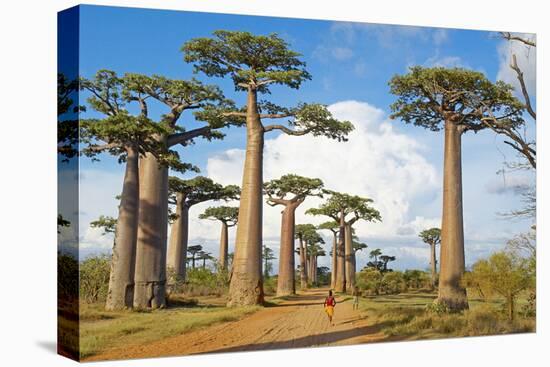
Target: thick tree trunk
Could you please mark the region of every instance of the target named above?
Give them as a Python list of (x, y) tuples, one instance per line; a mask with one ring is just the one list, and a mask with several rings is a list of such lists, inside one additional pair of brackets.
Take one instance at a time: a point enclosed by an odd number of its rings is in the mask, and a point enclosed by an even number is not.
[(139, 207), (139, 168), (138, 170), (139, 155), (136, 149), (129, 148), (127, 152), (126, 166), (120, 203), (111, 263), (111, 267), (108, 292), (105, 308), (108, 310), (114, 310), (126, 308), (131, 308), (133, 304), (134, 280), (137, 234)]
[(462, 193), (461, 158), (461, 130), (453, 121), (445, 121), (445, 129), (443, 203), (443, 209), (440, 266), (439, 289), (438, 302), (445, 304), (452, 310), (460, 310), (467, 309), (468, 305), (465, 288), (460, 283), (465, 269), (463, 223)]
[(331, 289), (334, 289), (336, 284), (337, 264), (337, 234), (333, 232), (333, 238), (332, 259), (331, 280)]
[(221, 269), (226, 271), (228, 267), (228, 226), (226, 222), (222, 221), (221, 233), (220, 242), (219, 259), (220, 267)]
[(353, 246), (352, 231), (351, 224), (345, 224), (345, 249), (346, 285), (347, 290), (353, 290), (355, 283), (355, 267)]
[(248, 94), (246, 122), (247, 126), (247, 141), (237, 229), (234, 258), (233, 262), (228, 305), (233, 306), (254, 305), (263, 303), (264, 297), (262, 279), (262, 213), (263, 157), (264, 131), (258, 112), (256, 90), (249, 88)]
[(340, 226), (338, 242), (337, 253), (337, 274), (335, 287), (335, 291), (340, 292), (345, 292), (346, 288), (345, 258), (345, 226), (343, 210), (340, 215)]
[(176, 196), (176, 212), (177, 218), (172, 224), (171, 229), (167, 260), (167, 267), (173, 270), (175, 274), (179, 279), (184, 280), (186, 276), (187, 248), (188, 246), (189, 208), (185, 203), (185, 198), (180, 192)]
[(307, 260), (306, 256), (304, 243), (302, 239), (300, 237), (299, 241), (300, 245), (299, 253), (300, 251), (300, 275), (301, 289), (306, 289), (307, 287), (308, 279), (307, 274), (308, 270), (307, 265)]
[(277, 284), (277, 296), (282, 296), (295, 294), (294, 263), (294, 247), (295, 225), (295, 214), (296, 206), (291, 203), (286, 206), (282, 213), (281, 236), (279, 262), (279, 268)]
[(430, 262), (431, 268), (431, 276), (432, 288), (435, 288), (437, 284), (436, 285), (437, 275), (437, 268), (436, 251), (436, 247), (435, 243), (430, 245), (431, 251), (431, 264)]
[[(166, 253), (167, 231), (168, 185), (168, 172), (167, 167), (161, 165), (152, 154), (147, 153), (140, 163), (140, 188), (139, 217), (136, 258), (134, 308), (160, 308), (166, 306)], [(160, 141), (166, 141), (164, 136)]]
[(313, 261), (313, 272), (314, 282), (317, 287), (318, 285), (318, 260), (317, 256), (314, 256)]

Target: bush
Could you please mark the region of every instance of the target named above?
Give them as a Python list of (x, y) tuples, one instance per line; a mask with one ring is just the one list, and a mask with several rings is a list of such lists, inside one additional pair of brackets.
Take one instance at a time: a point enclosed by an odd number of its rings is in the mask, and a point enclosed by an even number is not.
[(106, 301), (107, 296), (110, 271), (110, 257), (107, 255), (99, 255), (88, 258), (80, 264), (80, 298), (88, 303), (101, 302)]
[(58, 297), (61, 301), (70, 302), (78, 297), (79, 281), (79, 267), (77, 259), (70, 255), (58, 253), (57, 266)]
[(437, 315), (441, 315), (447, 313), (450, 311), (447, 305), (446, 304), (435, 301), (434, 302), (427, 305), (426, 304), (426, 309), (428, 313), (436, 314)]
[(277, 287), (277, 278), (274, 276), (270, 276), (272, 277), (264, 278), (263, 286), (264, 288), (264, 293), (268, 295), (272, 295), (276, 293)]
[(396, 271), (391, 272), (384, 273), (381, 283), (382, 288), (386, 294), (396, 294), (400, 293), (406, 289), (406, 284), (402, 272)]
[(187, 278), (183, 284), (181, 293), (185, 294), (187, 296), (200, 296), (213, 295), (220, 296), (226, 293), (228, 289), (229, 277), (228, 272), (219, 269), (216, 273), (207, 268), (192, 268), (187, 270)]
[(356, 276), (356, 283), (361, 292), (367, 295), (376, 295), (380, 294), (383, 277), (382, 273), (378, 270), (374, 268), (366, 268), (359, 272)]

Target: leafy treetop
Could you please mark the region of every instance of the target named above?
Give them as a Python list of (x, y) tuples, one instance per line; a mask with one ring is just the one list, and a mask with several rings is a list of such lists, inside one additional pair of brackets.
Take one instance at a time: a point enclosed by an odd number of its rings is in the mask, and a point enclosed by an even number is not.
[(237, 225), (238, 217), (239, 207), (220, 206), (218, 207), (210, 207), (206, 209), (203, 213), (199, 215), (199, 219), (212, 219), (220, 221), (224, 223), (230, 227)]
[(397, 101), (390, 106), (393, 112), (391, 118), (398, 118), (406, 122), (435, 131), (442, 130), (442, 121), (451, 121), (460, 127), (461, 132), (470, 131), (478, 131), (496, 123), (517, 126), (523, 124), (522, 112), (523, 104), (512, 95), (513, 87), (501, 81), (494, 83), (488, 80), (483, 73), (461, 68), (445, 68), (441, 67), (427, 68), (416, 66), (410, 68), (410, 72), (404, 75), (396, 75), (389, 82), (391, 93), (398, 97)]
[(316, 234), (316, 227), (312, 224), (299, 224), (295, 226), (295, 237), (298, 239), (304, 239), (305, 236), (309, 236), (310, 233), (315, 232)]
[(114, 233), (116, 229), (116, 227), (117, 219), (112, 217), (108, 216), (101, 215), (97, 220), (91, 222), (89, 226), (96, 228), (101, 228), (105, 231), (101, 234)]
[(239, 198), (240, 192), (240, 188), (235, 185), (224, 186), (215, 182), (209, 178), (201, 176), (186, 180), (171, 176), (169, 179), (169, 203), (178, 205), (182, 204), (189, 208), (194, 205), (205, 201), (214, 200), (235, 200)]
[(419, 236), (422, 240), (424, 242), (430, 245), (436, 245), (440, 243), (441, 241), (441, 230), (438, 228), (433, 228), (427, 229), (420, 232)]
[(223, 77), (229, 75), (232, 79), (237, 90), (245, 90), (251, 87), (265, 93), (269, 93), (268, 84), (277, 84), (286, 85), (297, 90), (303, 81), (311, 79), (310, 75), (305, 69), (305, 63), (299, 59), (300, 54), (289, 49), (289, 44), (276, 34), (265, 35), (257, 35), (247, 32), (218, 30), (213, 32), (213, 38), (196, 38), (185, 43), (182, 48), (185, 61), (194, 63), (195, 70), (200, 71), (209, 76)]
[(315, 196), (322, 197), (322, 192), (323, 182), (317, 178), (309, 178), (300, 176), (293, 174), (287, 174), (278, 179), (274, 179), (265, 183), (263, 187), (265, 193), (268, 197), (267, 202), (270, 206), (283, 205), (285, 206), (293, 203), (300, 204), (309, 196)]
[[(339, 223), (342, 213), (347, 224), (352, 225), (357, 221), (361, 219), (368, 221), (381, 221), (381, 217), (379, 211), (368, 205), (374, 201), (369, 198), (365, 198), (353, 195), (326, 190), (324, 191), (332, 196), (327, 201), (318, 208), (311, 208), (306, 211), (306, 214), (317, 215), (323, 215), (331, 217), (335, 221)], [(347, 215), (353, 216), (351, 218), (346, 220)]]
[[(289, 49), (289, 45), (275, 33), (267, 36), (259, 35), (254, 35), (248, 32), (218, 30), (214, 32), (212, 38), (198, 38), (188, 41), (182, 48), (185, 61), (194, 63), (195, 72), (204, 72), (207, 76), (222, 77), (229, 75), (234, 82), (236, 90), (246, 90), (270, 94), (269, 85), (274, 84), (285, 85), (295, 89), (299, 88), (302, 82), (311, 78), (310, 74), (305, 70), (305, 63), (299, 59), (300, 54)], [(353, 125), (348, 121), (340, 121), (334, 118), (325, 105), (303, 103), (294, 108), (285, 108), (267, 101), (260, 101), (258, 105), (259, 117), (269, 119), (288, 118), (288, 125), (274, 124), (264, 127), (265, 132), (279, 130), (290, 135), (299, 135), (312, 134), (316, 136), (324, 136), (341, 141), (347, 141), (347, 136), (353, 129)], [(232, 117), (243, 123), (246, 115), (245, 108), (234, 111), (222, 111), (217, 119), (213, 112), (210, 118), (222, 120)]]

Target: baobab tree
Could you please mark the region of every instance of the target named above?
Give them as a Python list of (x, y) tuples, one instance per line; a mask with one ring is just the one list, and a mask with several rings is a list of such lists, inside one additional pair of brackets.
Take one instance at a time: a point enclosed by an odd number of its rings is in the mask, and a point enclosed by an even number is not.
[(390, 118), (397, 119), (435, 131), (445, 130), (443, 196), (443, 205), (439, 289), (438, 302), (447, 305), (450, 310), (462, 310), (468, 308), (466, 292), (460, 281), (465, 269), (464, 254), (461, 149), (462, 135), (470, 130), (476, 132), (502, 121), (516, 128), (524, 123), (522, 116), (523, 104), (512, 95), (512, 86), (500, 81), (493, 83), (486, 78), (483, 73), (459, 68), (448, 69), (439, 67), (429, 68), (414, 66), (407, 74), (394, 76), (389, 82), (391, 93), (397, 96), (397, 100), (391, 107), (393, 112)]
[(202, 252), (203, 248), (203, 246), (201, 245), (192, 245), (187, 248), (187, 252), (191, 255), (191, 260), (192, 268), (195, 269), (196, 262), (198, 255)]
[(169, 203), (176, 206), (176, 218), (172, 225), (167, 261), (167, 266), (173, 270), (176, 276), (180, 279), (185, 279), (186, 267), (186, 257), (188, 240), (189, 224), (189, 211), (191, 207), (199, 203), (212, 200), (229, 200), (238, 199), (240, 189), (234, 185), (224, 186), (216, 183), (208, 177), (198, 176), (191, 179), (185, 180), (175, 177), (169, 177)]
[(295, 226), (295, 236), (299, 242), (299, 247), (298, 252), (300, 260), (300, 279), (301, 289), (307, 288), (308, 281), (307, 262), (307, 247), (306, 240), (315, 235), (311, 234), (316, 232), (316, 227), (312, 224), (299, 224)]
[(273, 206), (282, 205), (284, 208), (282, 212), (279, 267), (276, 296), (282, 296), (295, 294), (294, 263), (294, 243), (295, 211), (304, 201), (309, 196), (322, 196), (323, 183), (320, 179), (304, 177), (292, 174), (287, 174), (278, 179), (274, 179), (264, 183), (264, 192), (268, 196), (267, 201), (268, 205)]
[[(276, 131), (289, 135), (298, 136), (309, 134), (345, 141), (347, 134), (354, 128), (350, 122), (336, 120), (324, 105), (300, 103), (296, 108), (285, 108), (266, 101), (258, 102), (258, 94), (269, 94), (271, 85), (280, 85), (298, 89), (303, 82), (311, 78), (299, 54), (289, 49), (289, 45), (274, 33), (267, 36), (252, 34), (248, 32), (218, 30), (214, 32), (212, 38), (197, 38), (184, 43), (183, 48), (185, 61), (194, 63), (196, 72), (202, 72), (208, 76), (219, 77), (229, 76), (233, 80), (236, 90), (248, 93), (246, 107), (223, 115), (246, 119), (247, 140), (242, 182), (242, 191), (237, 229), (233, 271), (230, 285), (228, 306), (263, 304), (263, 289), (261, 271), (262, 220), (263, 153), (264, 136), (267, 132)], [(284, 118), (289, 120), (287, 125), (277, 124), (264, 125), (263, 120)]]
[(340, 232), (339, 251), (337, 251), (338, 260), (337, 261), (336, 291), (344, 292), (347, 289), (353, 289), (355, 285), (355, 253), (353, 250), (353, 230), (352, 226), (359, 220), (372, 221), (381, 221), (380, 213), (369, 205), (374, 200), (367, 198), (326, 190), (324, 191), (332, 196), (318, 208), (312, 208), (305, 212), (307, 214), (328, 216), (340, 224)]
[(378, 263), (378, 258), (382, 253), (381, 249), (378, 248), (371, 251), (370, 250), (369, 257), (372, 259), (374, 259), (374, 262), (377, 263)]
[(382, 263), (382, 267), (381, 271), (384, 272), (391, 271), (391, 269), (388, 269), (388, 263), (396, 260), (396, 258), (395, 256), (385, 255), (381, 255), (380, 258), (380, 262)]
[(210, 219), (219, 221), (222, 225), (221, 230), (219, 257), (219, 266), (223, 271), (227, 271), (228, 267), (228, 229), (236, 225), (238, 218), (238, 207), (221, 206), (217, 207), (208, 207), (203, 213), (199, 215), (199, 219)]
[(63, 157), (62, 161), (67, 162), (72, 158), (78, 155), (78, 149), (79, 135), (78, 130), (79, 122), (78, 117), (79, 107), (75, 105), (75, 100), (78, 100), (78, 94), (79, 84), (77, 79), (68, 79), (63, 73), (58, 73), (57, 80), (57, 109), (58, 123), (57, 128), (58, 134), (57, 141), (58, 145), (57, 148), (58, 156)]
[(441, 241), (441, 229), (433, 227), (435, 228), (426, 229), (420, 232), (419, 236), (422, 240), (424, 242), (430, 246), (430, 264), (431, 272), (432, 288), (435, 288), (437, 279), (437, 266), (436, 251), (436, 247)]
[(202, 267), (204, 270), (206, 267), (206, 261), (209, 260), (213, 260), (214, 258), (211, 253), (204, 251), (200, 251), (197, 255), (197, 260), (203, 260)]
[[(208, 140), (224, 138), (219, 129), (232, 125), (238, 125), (242, 123), (234, 119), (214, 117), (214, 110), (227, 108), (233, 106), (233, 102), (226, 99), (218, 87), (204, 84), (196, 80), (177, 80), (155, 75), (151, 76), (129, 73), (124, 76), (128, 88), (132, 93), (151, 99), (167, 108), (167, 113), (163, 114), (157, 125), (163, 127), (164, 131), (158, 133), (153, 136), (154, 140), (161, 148), (161, 152), (168, 152), (170, 147), (178, 145), (186, 146), (192, 144), (195, 139), (200, 137)], [(165, 306), (166, 280), (166, 252), (168, 219), (167, 215), (168, 199), (168, 166), (159, 161), (159, 156), (147, 153), (140, 161), (140, 177), (141, 181), (139, 196), (140, 200), (136, 258), (136, 287), (134, 295), (134, 306), (138, 308), (156, 308)], [(189, 119), (190, 122), (196, 122), (202, 125), (190, 129), (180, 124), (181, 115), (188, 110), (194, 111), (194, 119)], [(179, 161), (177, 156), (173, 156), (172, 163), (176, 165)], [(140, 103), (146, 109), (147, 105)]]
[(309, 277), (312, 284), (316, 286), (318, 285), (318, 268), (317, 264), (318, 260), (318, 257), (322, 256), (326, 256), (326, 252), (320, 244), (324, 242), (320, 236), (318, 237), (323, 242), (311, 242), (307, 245), (309, 258), (309, 268), (308, 266), (309, 273)]
[(270, 278), (269, 277), (269, 273), (270, 273), (272, 269), (272, 265), (271, 260), (273, 260), (277, 257), (274, 256), (274, 252), (272, 249), (265, 245), (263, 245), (263, 260), (264, 264), (263, 268), (264, 272), (264, 279)]
[(368, 246), (366, 243), (359, 242), (358, 238), (355, 236), (353, 236), (352, 247), (353, 252), (354, 256), (353, 258), (354, 264), (354, 268), (357, 269), (357, 252), (361, 251), (369, 247)]
[(333, 237), (333, 243), (331, 251), (331, 281), (330, 286), (334, 290), (336, 282), (337, 260), (337, 249), (338, 241), (339, 223), (335, 221), (327, 221), (317, 226), (317, 230), (328, 230), (332, 233)]
[[(161, 156), (161, 150), (152, 137), (164, 131), (164, 127), (156, 124), (148, 119), (145, 98), (138, 93), (129, 91), (127, 80), (119, 77), (115, 72), (107, 70), (99, 70), (92, 79), (82, 78), (80, 82), (81, 88), (89, 92), (88, 104), (106, 117), (101, 119), (88, 119), (81, 121), (80, 136), (85, 145), (81, 153), (97, 161), (97, 155), (106, 152), (118, 157), (120, 163), (125, 163), (125, 171), (120, 199), (119, 210), (112, 256), (109, 289), (105, 308), (110, 310), (132, 307), (134, 292), (134, 277), (139, 204), (139, 184), (138, 159), (147, 154), (158, 157), (162, 164), (171, 165), (171, 154), (167, 152)], [(140, 108), (138, 116), (128, 113), (127, 103), (138, 101)]]

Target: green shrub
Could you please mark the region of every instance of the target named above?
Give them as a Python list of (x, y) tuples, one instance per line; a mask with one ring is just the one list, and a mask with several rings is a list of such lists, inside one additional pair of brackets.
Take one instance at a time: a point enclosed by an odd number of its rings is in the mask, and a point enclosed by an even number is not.
[(264, 289), (264, 293), (268, 295), (272, 295), (276, 293), (277, 287), (277, 278), (274, 276), (270, 276), (272, 277), (265, 278), (263, 283)]
[(80, 264), (80, 298), (88, 303), (100, 302), (104, 302), (107, 298), (110, 269), (110, 257), (107, 255), (99, 255), (88, 258)]
[(388, 272), (384, 274), (381, 282), (381, 287), (386, 294), (396, 294), (400, 293), (406, 289), (406, 284), (402, 272), (396, 271), (391, 271), (393, 272)]
[(77, 259), (70, 255), (58, 253), (57, 266), (58, 297), (61, 301), (70, 302), (78, 297), (79, 282), (79, 267)]

